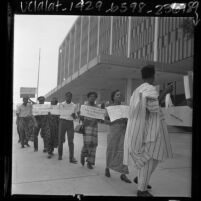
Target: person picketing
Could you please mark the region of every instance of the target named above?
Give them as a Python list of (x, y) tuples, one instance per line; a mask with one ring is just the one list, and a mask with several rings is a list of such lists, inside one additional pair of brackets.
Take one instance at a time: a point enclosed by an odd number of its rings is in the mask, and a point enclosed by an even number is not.
[(16, 122), (17, 124), (17, 129), (19, 136), (19, 141), (17, 141), (21, 143), (21, 148), (24, 148), (25, 146), (29, 147), (31, 146), (27, 143), (30, 141), (33, 141), (34, 137), (34, 129), (37, 125), (37, 124), (36, 120), (32, 114), (32, 102), (29, 97), (24, 97), (23, 99), (23, 103), (17, 106), (16, 114), (17, 118)]
[[(161, 109), (161, 105), (167, 93), (171, 93), (173, 88), (170, 84), (160, 95), (157, 89), (157, 84), (155, 80), (155, 68), (151, 65), (147, 65), (141, 69), (142, 84), (133, 91), (128, 108), (128, 114), (127, 118), (122, 118), (111, 121), (107, 107), (110, 106), (121, 106), (122, 98), (120, 90), (116, 90), (111, 93), (111, 103), (100, 107), (105, 111), (105, 119), (100, 121), (108, 124), (109, 128), (107, 138), (105, 173), (105, 177), (111, 177), (110, 170), (115, 171), (120, 173), (120, 179), (128, 184), (133, 182), (126, 176), (134, 167), (138, 174), (132, 181), (137, 184), (137, 197), (150, 197), (154, 196), (148, 191), (151, 190), (150, 179), (158, 164), (168, 158), (172, 158), (172, 151), (170, 141), (164, 116)], [(63, 112), (57, 113), (51, 113), (51, 111), (44, 115), (37, 115), (33, 116), (32, 111), (34, 102), (27, 97), (23, 98), (23, 103), (17, 107), (17, 128), (22, 148), (24, 148), (24, 145), (29, 146), (28, 141), (34, 138), (34, 150), (38, 152), (38, 136), (40, 131), (44, 144), (44, 148), (43, 152), (48, 152), (47, 158), (52, 158), (54, 149), (58, 147), (58, 160), (62, 160), (63, 152), (63, 145), (65, 141), (66, 132), (69, 150), (69, 163), (77, 164), (77, 161), (74, 156), (74, 120), (78, 118), (82, 129), (83, 139), (83, 146), (80, 155), (80, 162), (83, 167), (87, 162), (87, 168), (91, 170), (95, 167), (96, 156), (96, 152), (98, 144), (98, 123), (100, 119), (86, 116), (77, 111), (75, 105), (72, 101), (72, 92), (66, 92), (64, 102), (58, 104), (58, 99), (54, 96), (51, 101), (52, 110), (55, 108)], [(97, 93), (93, 91), (87, 94), (88, 101), (84, 105), (94, 108), (99, 108), (95, 101), (98, 97)], [(42, 96), (38, 98), (39, 104), (44, 104), (45, 98)]]
[[(44, 147), (43, 152), (47, 152), (47, 142), (46, 135), (49, 129), (48, 124), (48, 114), (44, 115), (35, 115), (35, 120), (36, 118), (37, 125), (34, 130), (34, 151), (37, 152), (38, 150), (38, 136), (40, 132), (41, 137), (43, 140)], [(39, 104), (42, 105), (43, 105), (45, 101), (45, 97), (43, 96), (39, 96), (41, 97), (38, 97)]]
[[(47, 122), (49, 130), (48, 128), (47, 132), (48, 131), (46, 134), (45, 139), (47, 142), (47, 148), (48, 158), (51, 158), (54, 154), (54, 148), (57, 148), (58, 146), (58, 136), (59, 118), (61, 116), (57, 113), (53, 114), (55, 113), (48, 112), (48, 118)], [(51, 101), (51, 108), (54, 109), (58, 109), (58, 99), (55, 97), (53, 97)]]

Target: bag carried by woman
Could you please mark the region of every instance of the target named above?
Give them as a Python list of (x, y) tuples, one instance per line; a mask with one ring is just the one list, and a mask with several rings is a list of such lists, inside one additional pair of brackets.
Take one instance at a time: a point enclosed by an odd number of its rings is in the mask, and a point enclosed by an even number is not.
[(80, 134), (84, 134), (84, 125), (82, 124), (80, 124), (76, 126), (74, 130), (75, 132)]

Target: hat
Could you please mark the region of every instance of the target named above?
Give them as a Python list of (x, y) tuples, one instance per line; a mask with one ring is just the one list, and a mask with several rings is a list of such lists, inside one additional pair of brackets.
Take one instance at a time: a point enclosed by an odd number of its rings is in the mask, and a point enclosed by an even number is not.
[(45, 100), (45, 97), (43, 96), (39, 96), (37, 100), (41, 100), (41, 99)]

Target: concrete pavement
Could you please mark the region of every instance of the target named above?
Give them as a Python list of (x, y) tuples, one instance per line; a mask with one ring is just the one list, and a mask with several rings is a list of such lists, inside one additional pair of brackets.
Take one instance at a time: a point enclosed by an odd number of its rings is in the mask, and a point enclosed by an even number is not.
[[(15, 120), (14, 119), (13, 132), (13, 154), (12, 177), (12, 194), (28, 194), (61, 195), (70, 195), (79, 194), (101, 196), (136, 196), (137, 186), (135, 183), (129, 184), (125, 183), (120, 180), (120, 174), (111, 170), (111, 178), (104, 177), (104, 173), (106, 156), (106, 141), (107, 133), (102, 125), (99, 128), (99, 144), (97, 150), (96, 164), (94, 170), (89, 170), (86, 166), (82, 167), (81, 163), (75, 164), (70, 164), (68, 160), (68, 146), (67, 141), (64, 145), (64, 151), (63, 160), (58, 161), (57, 149), (55, 149), (55, 154), (52, 159), (47, 159), (47, 153), (43, 153), (43, 143), (41, 138), (39, 135), (39, 152), (33, 152), (33, 143), (30, 142), (31, 147), (22, 149), (18, 142), (18, 136), (16, 130)], [(170, 133), (171, 141), (174, 154), (174, 158), (166, 161), (160, 164), (152, 176), (151, 181), (152, 188), (151, 193), (155, 196), (160, 196), (191, 197), (191, 143), (192, 137), (191, 133)], [(75, 150), (75, 156), (78, 161), (80, 161), (80, 154), (83, 142), (82, 135), (76, 133), (74, 138)], [(138, 174), (132, 167), (128, 167), (130, 172), (128, 176), (131, 180)]]

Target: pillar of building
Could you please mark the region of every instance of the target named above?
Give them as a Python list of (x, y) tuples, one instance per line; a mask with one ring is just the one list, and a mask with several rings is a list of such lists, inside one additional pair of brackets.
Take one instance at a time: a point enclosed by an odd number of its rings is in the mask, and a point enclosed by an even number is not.
[(158, 42), (159, 28), (159, 18), (157, 17), (155, 17), (155, 21), (154, 32), (154, 60), (155, 62), (158, 61)]
[(80, 105), (85, 104), (83, 103), (87, 100), (85, 100), (85, 95), (80, 95), (79, 101)]
[(127, 55), (128, 59), (130, 56), (130, 52), (131, 38), (131, 17), (128, 17), (128, 36), (127, 34), (128, 38), (127, 42), (128, 40), (127, 47)]
[(98, 90), (97, 93), (98, 96), (96, 100), (96, 104), (101, 104), (101, 90)]
[(132, 94), (132, 80), (133, 79), (129, 78), (126, 80), (125, 93), (125, 103), (128, 104), (130, 103), (130, 99)]
[(112, 48), (113, 34), (113, 16), (111, 16), (110, 19), (111, 19), (110, 30), (110, 49), (109, 54), (112, 55)]

